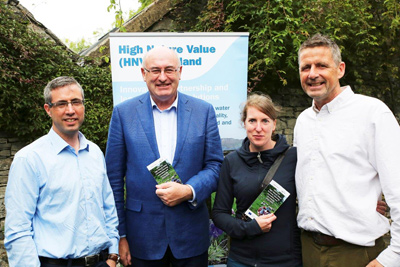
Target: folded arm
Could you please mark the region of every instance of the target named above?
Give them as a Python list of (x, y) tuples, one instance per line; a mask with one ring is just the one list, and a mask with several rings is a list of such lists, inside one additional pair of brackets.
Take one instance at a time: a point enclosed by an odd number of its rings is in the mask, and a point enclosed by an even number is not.
[(226, 158), (222, 165), (221, 169), (219, 182), (214, 205), (212, 212), (212, 218), (216, 226), (227, 233), (231, 237), (239, 239), (243, 239), (247, 237), (253, 237), (262, 234), (264, 230), (266, 231), (270, 228), (270, 224), (274, 218), (269, 218), (268, 221), (263, 219), (260, 223), (255, 220), (247, 221), (232, 216), (232, 208), (234, 200), (233, 190), (233, 184), (229, 175), (230, 171), (229, 161)]

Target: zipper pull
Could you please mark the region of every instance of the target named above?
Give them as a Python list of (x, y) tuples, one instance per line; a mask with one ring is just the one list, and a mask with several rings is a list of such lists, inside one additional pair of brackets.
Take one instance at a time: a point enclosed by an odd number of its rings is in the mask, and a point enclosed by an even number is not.
[(263, 162), (261, 158), (261, 154), (259, 151), (257, 157), (260, 163), (262, 164)]

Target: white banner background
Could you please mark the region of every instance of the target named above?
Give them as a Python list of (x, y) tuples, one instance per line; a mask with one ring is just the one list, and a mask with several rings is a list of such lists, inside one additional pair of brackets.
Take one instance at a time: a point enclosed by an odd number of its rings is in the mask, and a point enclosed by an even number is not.
[(245, 135), (243, 128), (240, 123), (240, 105), (246, 100), (247, 94), (248, 35), (248, 34), (249, 33), (110, 33), (110, 46), (113, 94), (114, 106), (125, 100), (147, 92), (147, 88), (140, 71), (144, 54), (152, 48), (159, 46), (166, 46), (176, 50), (180, 58), (182, 69), (182, 75), (178, 90), (184, 93), (204, 100), (212, 104), (215, 109), (220, 133), (224, 150), (230, 150), (239, 147)]

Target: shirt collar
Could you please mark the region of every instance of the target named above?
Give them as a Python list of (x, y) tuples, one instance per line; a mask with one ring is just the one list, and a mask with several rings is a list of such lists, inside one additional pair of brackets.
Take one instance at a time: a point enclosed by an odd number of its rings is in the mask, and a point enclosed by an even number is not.
[[(177, 106), (179, 95), (179, 93), (177, 93), (177, 96), (175, 100), (170, 107), (163, 111), (167, 111), (173, 108), (175, 108), (177, 111)], [(155, 107), (158, 111), (162, 112), (158, 107), (157, 105), (152, 98), (150, 94), (150, 96), (151, 104), (154, 110)]]
[[(342, 92), (338, 95), (330, 102), (324, 105), (321, 109), (322, 110), (326, 109), (329, 113), (331, 113), (335, 111), (338, 108), (354, 94), (350, 86), (344, 86)], [(314, 112), (318, 113), (321, 111), (317, 109), (315, 105), (315, 101), (313, 99), (312, 106), (312, 110), (313, 108)]]
[[(64, 150), (66, 148), (71, 146), (54, 131), (53, 127), (49, 130), (48, 136), (51, 142), (55, 148), (56, 153), (58, 154)], [(87, 140), (81, 132), (80, 133), (79, 131), (78, 136), (80, 142), (80, 146), (79, 150), (85, 150), (89, 151), (89, 144)]]

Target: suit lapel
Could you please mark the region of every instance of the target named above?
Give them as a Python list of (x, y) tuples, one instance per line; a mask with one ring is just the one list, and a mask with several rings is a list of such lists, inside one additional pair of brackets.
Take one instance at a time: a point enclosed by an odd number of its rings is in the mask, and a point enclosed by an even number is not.
[(149, 93), (147, 93), (140, 99), (139, 100), (140, 104), (136, 106), (137, 113), (141, 123), (144, 132), (146, 136), (151, 148), (157, 159), (160, 157), (158, 149), (156, 137), (155, 133), (154, 122), (153, 113)]
[(173, 165), (175, 165), (178, 161), (181, 155), (182, 150), (185, 143), (189, 127), (191, 117), (192, 109), (189, 107), (188, 102), (189, 101), (185, 96), (184, 94), (179, 94), (178, 102), (177, 115), (177, 142), (175, 152)]

